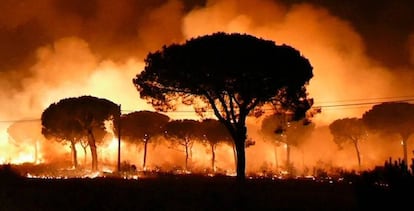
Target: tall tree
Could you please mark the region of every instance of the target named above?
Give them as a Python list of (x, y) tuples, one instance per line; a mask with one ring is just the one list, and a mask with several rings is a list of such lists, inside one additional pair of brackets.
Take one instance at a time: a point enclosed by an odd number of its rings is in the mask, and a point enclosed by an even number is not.
[(406, 165), (408, 165), (407, 148), (407, 143), (408, 139), (414, 132), (414, 104), (409, 103), (405, 102), (388, 102), (375, 105), (368, 111), (364, 113), (362, 119), (365, 124), (369, 129), (382, 132), (399, 134), (401, 136), (402, 140), (401, 139), (403, 150), (403, 158)]
[(127, 114), (121, 116), (121, 132), (122, 138), (128, 141), (135, 143), (139, 145), (143, 145), (144, 152), (142, 166), (144, 170), (146, 169), (147, 151), (148, 144), (155, 138), (152, 138), (159, 135), (163, 135), (165, 129), (165, 125), (170, 119), (167, 115), (161, 114), (157, 112), (147, 111), (138, 111)]
[(213, 119), (204, 119), (201, 123), (200, 129), (203, 131), (201, 134), (205, 141), (209, 146), (211, 150), (212, 157), (211, 158), (211, 167), (214, 173), (216, 170), (215, 162), (216, 158), (216, 150), (217, 146), (221, 143), (226, 143), (230, 142), (231, 138), (230, 134), (226, 128), (220, 121)]
[(277, 45), (272, 41), (259, 38), (245, 34), (228, 34), (219, 32), (212, 34), (190, 39), (183, 44), (174, 44), (164, 47), (160, 50), (153, 53), (149, 53), (145, 60), (146, 64), (145, 69), (132, 80), (141, 97), (151, 103), (155, 109), (163, 111), (174, 110), (180, 104), (193, 105), (197, 113), (202, 116), (211, 109), (219, 121), (223, 123), (231, 135), (235, 144), (237, 153), (237, 177), (240, 181), (245, 179), (245, 144), (247, 136), (246, 117), (267, 103), (277, 104), (281, 108), (292, 110), (297, 118), (301, 118), (311, 106), (311, 101), (307, 98), (306, 85), (313, 76), (312, 67), (307, 59), (302, 56), (298, 50), (286, 45)]
[(195, 120), (187, 119), (182, 120), (175, 120), (168, 122), (165, 126), (165, 136), (170, 140), (171, 140), (174, 145), (180, 146), (184, 148), (185, 156), (185, 170), (188, 170), (188, 162), (191, 157), (192, 153), (192, 148), (195, 142), (200, 136), (200, 122)]
[[(105, 121), (111, 120), (116, 122), (119, 120), (120, 112), (120, 107), (116, 104), (106, 99), (89, 96), (82, 96), (78, 97), (66, 98), (54, 103), (44, 110), (42, 114), (42, 133), (46, 136), (50, 136), (73, 140), (73, 137), (87, 137), (89, 147), (91, 151), (92, 161), (92, 170), (98, 170), (98, 159), (96, 147), (96, 143), (102, 141), (105, 134), (110, 128), (105, 128)], [(117, 124), (113, 124), (115, 128)]]
[(54, 103), (49, 106), (42, 114), (41, 122), (42, 126), (41, 131), (45, 138), (47, 139), (56, 141), (65, 145), (69, 143), (71, 151), (73, 165), (74, 169), (78, 167), (76, 144), (86, 137), (85, 131), (73, 120), (71, 116), (71, 112), (68, 113), (69, 107), (65, 106), (59, 106)]
[[(200, 135), (202, 136), (199, 138), (205, 141), (201, 142), (207, 144), (210, 146), (212, 153), (212, 160), (211, 158), (213, 172), (215, 170), (215, 151), (217, 147), (220, 143), (227, 145), (232, 148), (235, 166), (237, 170), (237, 155), (235, 145), (231, 135), (225, 126), (220, 121), (213, 119), (204, 119), (201, 123), (200, 127), (202, 131)], [(245, 148), (255, 145), (255, 141), (251, 137), (247, 137), (245, 144)]]
[(262, 137), (265, 142), (272, 144), (274, 153), (274, 157), (275, 167), (276, 172), (279, 171), (278, 149), (282, 143), (282, 138), (281, 134), (283, 129), (282, 126), (285, 125), (285, 121), (283, 117), (283, 120), (280, 115), (274, 114), (276, 115), (270, 115), (266, 117), (262, 120), (260, 129), (259, 133)]
[(84, 164), (88, 163), (87, 162), (87, 149), (89, 146), (88, 141), (84, 139), (80, 140), (79, 142), (84, 152)]
[(22, 145), (28, 144), (33, 146), (34, 158), (34, 163), (37, 163), (39, 160), (38, 156), (39, 152), (39, 143), (42, 137), (41, 130), (41, 126), (40, 121), (24, 121), (20, 122), (16, 122), (12, 124), (8, 127), (7, 131), (14, 145)]
[(271, 115), (267, 117), (262, 121), (261, 132), (270, 142), (274, 143), (276, 148), (280, 143), (285, 144), (286, 148), (286, 167), (289, 173), (293, 172), (292, 171), (291, 156), (290, 152), (292, 146), (299, 147), (303, 142), (307, 140), (311, 134), (315, 127), (315, 124), (309, 121), (309, 119), (305, 118), (298, 120), (293, 120), (290, 114), (282, 113), (276, 113), (278, 114)]
[[(296, 121), (290, 121), (286, 130), (284, 134), (285, 141), (287, 154), (287, 165), (289, 173), (293, 173), (293, 166), (290, 160), (291, 155), (290, 154), (291, 147), (293, 146), (299, 149), (301, 148), (301, 144), (302, 144), (307, 140), (309, 140), (310, 135), (311, 135), (315, 128), (315, 124), (307, 119), (305, 119), (307, 118)], [(302, 148), (302, 163), (303, 167), (305, 166), (304, 159), (304, 152)]]
[(338, 119), (332, 122), (329, 126), (330, 132), (333, 136), (333, 141), (341, 148), (348, 142), (352, 143), (355, 149), (358, 161), (358, 166), (360, 170), (361, 166), (361, 159), (359, 146), (359, 142), (367, 136), (367, 132), (364, 124), (362, 120), (358, 118), (344, 118), (342, 119)]

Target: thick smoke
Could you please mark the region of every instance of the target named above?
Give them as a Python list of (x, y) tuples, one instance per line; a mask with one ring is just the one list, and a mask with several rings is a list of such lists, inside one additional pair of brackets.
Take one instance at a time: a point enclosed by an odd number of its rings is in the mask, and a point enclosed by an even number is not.
[[(159, 49), (163, 45), (182, 41), (195, 36), (209, 34), (218, 31), (247, 33), (260, 37), (273, 40), (278, 44), (287, 44), (300, 50), (303, 55), (309, 59), (314, 68), (314, 75), (308, 87), (310, 97), (315, 98), (315, 105), (322, 106), (322, 113), (317, 115), (314, 120), (318, 128), (324, 128), (314, 134), (306, 147), (305, 154), (299, 150), (298, 160), (301, 156), (311, 163), (321, 160), (339, 165), (345, 165), (342, 158), (354, 156), (351, 147), (349, 153), (341, 151), (343, 157), (321, 152), (337, 152), (326, 125), (338, 118), (349, 117), (359, 117), (372, 105), (353, 107), (325, 107), (329, 105), (364, 102), (368, 99), (387, 99), (391, 97), (412, 95), (412, 71), (409, 65), (400, 69), (389, 69), (367, 53), (366, 43), (362, 36), (355, 28), (352, 22), (335, 15), (332, 11), (315, 4), (302, 3), (286, 5), (276, 1), (222, 0), (211, 0), (199, 5), (193, 5), (177, 0), (163, 1), (128, 0), (116, 1), (95, 0), (89, 1), (75, 0), (71, 1), (57, 0), (27, 0), (23, 1), (5, 0), (0, 7), (0, 75), (0, 82), (3, 88), (0, 94), (0, 120), (6, 121), (0, 123), (0, 158), (9, 156), (16, 150), (11, 150), (4, 132), (13, 120), (30, 119), (39, 119), (42, 112), (47, 106), (64, 98), (83, 95), (92, 95), (108, 99), (121, 105), (124, 112), (139, 110), (153, 110), (148, 104), (141, 100), (131, 81), (133, 77), (143, 69), (144, 65), (143, 61), (148, 52)], [(262, 142), (248, 149), (248, 156), (260, 157), (260, 159), (248, 159), (248, 164), (256, 169), (263, 167), (265, 162), (272, 162), (272, 151)], [(414, 35), (406, 37), (407, 48), (411, 56), (411, 68), (414, 64)], [(191, 113), (172, 113), (173, 118), (196, 117)], [(383, 163), (383, 155), (377, 160), (373, 154), (366, 160), (374, 164)], [(253, 134), (259, 129), (252, 126), (248, 130)], [(266, 153), (256, 153), (261, 149)], [(367, 154), (371, 148), (366, 147)], [(321, 145), (327, 148), (322, 150)]]

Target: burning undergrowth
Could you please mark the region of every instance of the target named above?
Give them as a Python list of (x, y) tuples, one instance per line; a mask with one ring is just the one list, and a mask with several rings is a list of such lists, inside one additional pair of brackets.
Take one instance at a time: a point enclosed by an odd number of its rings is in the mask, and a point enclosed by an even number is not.
[[(215, 173), (208, 169), (190, 171), (182, 169), (178, 167), (174, 168), (162, 168), (158, 167), (145, 170), (137, 170), (135, 166), (125, 162), (122, 163), (120, 171), (116, 170), (116, 166), (106, 166), (97, 171), (92, 171), (88, 168), (80, 167), (76, 168), (68, 168), (71, 163), (51, 163), (35, 164), (31, 163), (15, 164), (5, 164), (0, 167), (0, 177), (3, 181), (18, 180), (25, 178), (32, 179), (53, 179), (96, 178), (110, 178), (133, 179), (163, 178), (168, 177), (213, 177), (217, 178), (224, 177), (233, 178), (236, 176), (234, 172), (218, 169)], [(327, 171), (320, 169), (315, 169), (315, 174), (303, 175), (292, 175), (285, 171), (281, 172), (277, 172), (263, 170), (262, 172), (248, 172), (246, 179), (253, 179), (288, 180), (292, 179), (305, 180), (320, 182), (343, 182), (343, 175), (348, 175), (351, 173), (338, 168)]]

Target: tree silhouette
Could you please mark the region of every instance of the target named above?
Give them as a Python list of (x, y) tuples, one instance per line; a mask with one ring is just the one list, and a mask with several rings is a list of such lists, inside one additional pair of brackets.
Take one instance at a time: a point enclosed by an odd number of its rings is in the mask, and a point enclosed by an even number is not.
[(281, 108), (293, 110), (296, 118), (301, 118), (311, 106), (311, 102), (308, 100), (305, 86), (313, 76), (312, 67), (307, 59), (302, 56), (298, 50), (286, 45), (276, 45), (273, 41), (261, 39), (250, 35), (242, 34), (228, 34), (220, 32), (211, 35), (207, 35), (191, 39), (182, 44), (173, 44), (153, 53), (149, 53), (145, 60), (146, 64), (145, 69), (132, 80), (139, 92), (141, 98), (146, 99), (156, 110), (167, 111), (176, 109), (179, 104), (193, 105), (196, 112), (202, 116), (211, 109), (219, 121), (223, 123), (231, 135), (235, 144), (237, 153), (237, 179), (245, 180), (245, 144), (247, 136), (246, 120), (247, 116), (257, 110), (267, 103), (273, 103)]
[(87, 135), (81, 127), (72, 117), (71, 112), (67, 112), (72, 108), (64, 104), (58, 104), (52, 103), (44, 112), (43, 110), (41, 121), (42, 127), (41, 132), (46, 139), (51, 139), (64, 144), (70, 144), (73, 165), (74, 169), (78, 167), (77, 154), (76, 147), (76, 143), (80, 142), (82, 139), (87, 137)]
[[(204, 142), (210, 146), (212, 153), (212, 168), (215, 172), (215, 150), (217, 146), (221, 143), (225, 144), (232, 148), (234, 160), (237, 169), (237, 155), (235, 145), (230, 133), (224, 125), (220, 121), (213, 119), (204, 119), (201, 123), (200, 127), (202, 131), (200, 135), (201, 135), (200, 139), (204, 140)], [(245, 144), (245, 148), (255, 145), (255, 141), (251, 137), (247, 137)]]
[[(293, 146), (299, 148), (300, 148), (303, 143), (307, 140), (314, 130), (315, 129), (315, 125), (313, 122), (309, 122), (309, 120), (305, 118), (300, 120), (295, 121), (295, 120), (289, 122), (285, 133), (286, 137), (286, 148), (288, 153), (287, 154), (287, 161), (289, 170), (292, 171), (292, 167), (290, 163), (290, 147)], [(302, 163), (304, 166), (304, 161), (302, 158)], [(304, 153), (303, 151), (302, 149), (302, 153)]]
[(87, 149), (89, 146), (88, 141), (85, 139), (81, 139), (79, 142), (84, 152), (84, 164), (88, 163), (87, 162)]
[(333, 140), (341, 149), (345, 143), (350, 142), (354, 145), (358, 161), (358, 166), (360, 170), (361, 166), (361, 159), (360, 155), (359, 142), (367, 136), (367, 132), (364, 124), (362, 120), (357, 118), (344, 118), (342, 119), (338, 119), (332, 122), (329, 126), (330, 132), (333, 136)]
[(264, 141), (270, 143), (274, 148), (275, 170), (277, 171), (279, 170), (278, 151), (278, 146), (279, 148), (282, 142), (282, 138), (281, 134), (283, 129), (282, 126), (285, 125), (284, 119), (282, 119), (280, 115), (269, 115), (262, 120), (261, 127), (259, 133), (262, 137)]
[(126, 114), (121, 116), (121, 130), (122, 138), (128, 141), (135, 143), (139, 145), (143, 145), (144, 151), (142, 166), (144, 170), (146, 169), (147, 149), (148, 145), (153, 139), (156, 135), (164, 135), (165, 125), (170, 119), (168, 116), (156, 112), (146, 111), (139, 111)]
[[(92, 170), (97, 170), (98, 166), (98, 159), (96, 147), (96, 142), (102, 142), (108, 128), (105, 128), (105, 121), (110, 120), (117, 122), (120, 115), (120, 110), (118, 105), (106, 99), (98, 98), (91, 96), (79, 96), (81, 97), (66, 98), (52, 104), (42, 112), (42, 133), (47, 137), (54, 137), (63, 140), (70, 140), (74, 149), (75, 142), (80, 138), (87, 138), (89, 147), (91, 151), (92, 161)], [(118, 124), (114, 124), (115, 127)]]
[[(261, 129), (261, 133), (269, 142), (273, 143), (275, 148), (277, 147), (280, 146), (280, 143), (284, 143), (286, 148), (286, 168), (290, 174), (292, 170), (292, 166), (290, 160), (290, 151), (292, 146), (298, 147), (308, 138), (315, 127), (314, 123), (310, 122), (307, 118), (305, 118), (298, 120), (294, 120), (289, 113), (278, 113), (265, 117), (262, 122)], [(275, 150), (275, 164), (278, 165), (276, 156), (277, 151)]]
[(26, 144), (32, 145), (34, 149), (34, 163), (37, 163), (39, 160), (39, 155), (38, 157), (39, 151), (38, 147), (40, 141), (42, 137), (41, 130), (41, 126), (40, 121), (24, 121), (22, 122), (16, 122), (12, 124), (8, 127), (7, 131), (11, 140), (13, 144), (17, 145)]
[(401, 139), (403, 150), (403, 158), (406, 165), (407, 163), (407, 141), (411, 134), (414, 133), (414, 104), (403, 102), (388, 102), (375, 105), (368, 111), (364, 113), (362, 119), (364, 123), (369, 129), (382, 132), (399, 134), (401, 136), (402, 140)]
[(192, 148), (196, 140), (199, 139), (201, 130), (200, 129), (200, 122), (195, 120), (187, 119), (182, 120), (175, 120), (168, 122), (165, 126), (165, 136), (170, 140), (171, 140), (173, 145), (181, 146), (184, 148), (185, 158), (185, 170), (188, 170), (188, 161), (192, 154)]
[(211, 160), (211, 167), (214, 172), (216, 171), (215, 160), (215, 153), (217, 146), (221, 143), (232, 143), (231, 140), (231, 136), (226, 128), (220, 121), (213, 119), (204, 119), (201, 123), (200, 127), (203, 132), (202, 133), (202, 137), (210, 147), (212, 155)]

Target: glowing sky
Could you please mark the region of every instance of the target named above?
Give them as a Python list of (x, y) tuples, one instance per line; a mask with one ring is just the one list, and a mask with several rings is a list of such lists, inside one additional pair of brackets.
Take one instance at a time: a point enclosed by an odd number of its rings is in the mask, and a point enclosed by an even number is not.
[[(131, 83), (132, 77), (142, 69), (143, 59), (147, 53), (173, 42), (181, 42), (190, 37), (218, 31), (237, 32), (244, 32), (291, 45), (299, 49), (313, 63), (315, 76), (312, 80), (309, 89), (316, 102), (336, 102), (340, 100), (348, 100), (411, 95), (411, 91), (404, 85), (411, 83), (413, 62), (414, 19), (412, 1), (376, 1), (375, 5), (357, 1), (338, 1), (311, 0), (307, 1), (293, 0), (274, 1), (222, 0), (199, 1), (161, 0), (154, 1), (136, 0), (109, 1), (101, 0), (84, 1), (80, 0), (67, 1), (63, 0), (26, 0), (22, 1), (4, 0), (0, 6), (0, 69), (2, 89), (0, 96), (2, 103), (0, 113), (1, 119), (16, 119), (37, 117), (43, 108), (61, 98), (73, 95), (90, 94), (108, 98), (124, 105), (127, 110), (151, 108), (138, 102), (138, 96)], [(404, 74), (404, 81), (399, 80)]]

